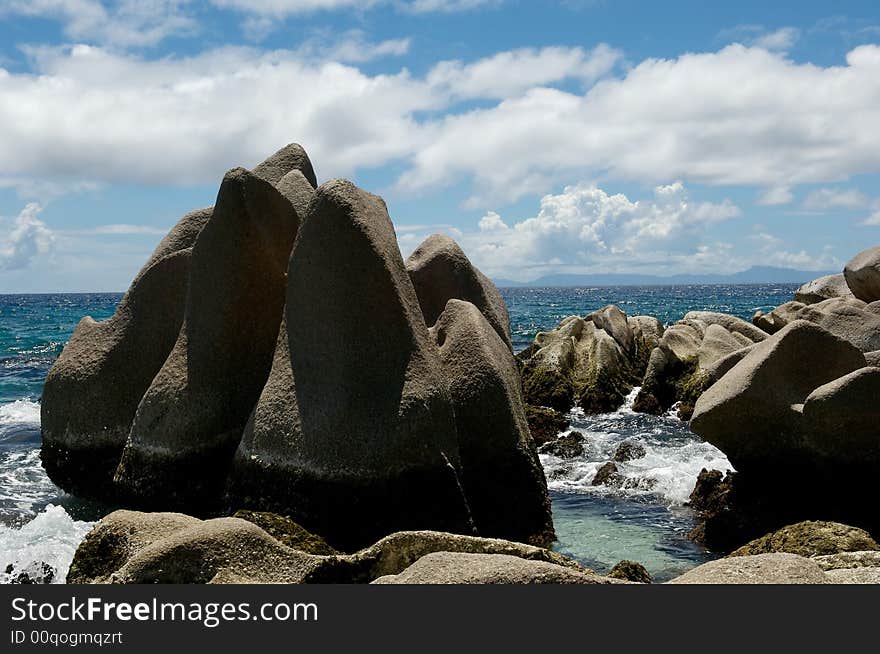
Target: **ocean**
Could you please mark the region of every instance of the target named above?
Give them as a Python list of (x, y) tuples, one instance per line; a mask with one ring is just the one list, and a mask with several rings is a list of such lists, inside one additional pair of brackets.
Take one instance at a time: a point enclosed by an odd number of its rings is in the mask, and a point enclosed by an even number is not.
[[(692, 435), (685, 424), (672, 415), (658, 417), (635, 414), (630, 408), (631, 401), (616, 413), (596, 417), (572, 412), (572, 428), (587, 435), (585, 456), (569, 462), (541, 455), (550, 487), (558, 541), (554, 548), (604, 573), (623, 558), (643, 563), (659, 582), (665, 580), (714, 557), (685, 538), (695, 522), (685, 503), (701, 467), (728, 469), (730, 464), (721, 452)], [(111, 316), (122, 294), (0, 295), (0, 583), (9, 583), (26, 575), (33, 580), (63, 582), (75, 549), (95, 521), (112, 508), (80, 500), (61, 491), (46, 476), (40, 465), (40, 399), (46, 374), (82, 316), (89, 315), (98, 320)], [(669, 324), (691, 310), (723, 311), (748, 319), (759, 309), (766, 311), (792, 298), (796, 285), (765, 285), (583, 288), (502, 288), (510, 313), (515, 350), (525, 349), (539, 331), (553, 329), (566, 315), (583, 315), (608, 304), (616, 304), (630, 315), (653, 315)], [(614, 490), (589, 486), (595, 472), (623, 440), (638, 441), (646, 448), (647, 456), (620, 466), (622, 473), (639, 481), (632, 489)]]

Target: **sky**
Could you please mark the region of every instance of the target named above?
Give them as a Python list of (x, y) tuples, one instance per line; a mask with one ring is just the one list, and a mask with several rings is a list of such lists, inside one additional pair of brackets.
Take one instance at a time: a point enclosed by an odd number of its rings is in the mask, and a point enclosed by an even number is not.
[(253, 166), (286, 143), (299, 142), (308, 150), (321, 183), (342, 176), (385, 198), (405, 257), (429, 234), (442, 231), (456, 238), (476, 265), (495, 278), (527, 281), (550, 273), (733, 273), (758, 265), (819, 271), (840, 270), (855, 253), (880, 242), (880, 6), (877, 2), (636, 2), (632, 0), (130, 0), (0, 0), (0, 293), (123, 291), (166, 231), (187, 211), (212, 204), (225, 170)]

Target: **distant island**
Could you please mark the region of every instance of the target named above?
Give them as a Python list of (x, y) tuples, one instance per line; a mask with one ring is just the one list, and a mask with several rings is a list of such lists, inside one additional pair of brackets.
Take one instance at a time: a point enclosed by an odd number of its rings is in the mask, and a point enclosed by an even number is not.
[(642, 274), (561, 274), (546, 275), (529, 282), (523, 282), (498, 278), (493, 281), (500, 287), (574, 287), (597, 286), (601, 287), (614, 286), (654, 286), (712, 284), (757, 284), (766, 283), (789, 284), (802, 284), (823, 275), (834, 274), (834, 271), (805, 271), (786, 268), (763, 266), (753, 266), (747, 270), (729, 275), (713, 274), (683, 274), (671, 276), (646, 275)]

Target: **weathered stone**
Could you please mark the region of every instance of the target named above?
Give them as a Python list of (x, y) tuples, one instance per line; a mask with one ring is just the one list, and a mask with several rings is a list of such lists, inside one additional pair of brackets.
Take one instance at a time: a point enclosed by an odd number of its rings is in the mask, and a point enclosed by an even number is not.
[(853, 295), (843, 274), (836, 274), (819, 278), (801, 286), (795, 293), (795, 300), (808, 305), (824, 301), (830, 298), (845, 297), (852, 297)]
[(820, 522), (808, 521), (785, 527), (749, 543), (731, 553), (732, 557), (771, 553), (789, 553), (807, 557), (837, 554), (844, 552), (852, 552), (880, 550), (880, 547), (865, 530), (833, 522)]
[(761, 342), (767, 338), (767, 334), (753, 325), (736, 316), (722, 313), (706, 311), (692, 311), (685, 314), (684, 321), (701, 321), (706, 324), (707, 328), (712, 325), (717, 325), (722, 327), (729, 332), (743, 335), (750, 341), (754, 343)]
[(317, 181), (312, 164), (307, 154), (301, 145), (292, 143), (279, 150), (254, 168), (253, 173), (273, 185), (278, 185), (285, 175), (294, 170), (300, 171), (313, 188), (317, 187)]
[(379, 584), (525, 584), (610, 584), (616, 581), (601, 576), (543, 562), (527, 561), (521, 558), (498, 554), (477, 554), (439, 552), (426, 555), (398, 575), (381, 577), (372, 583)]
[(855, 297), (869, 303), (880, 300), (880, 245), (866, 250), (858, 254), (846, 265), (844, 272), (845, 280)]
[[(724, 452), (738, 469), (761, 468), (783, 461), (791, 464), (791, 457), (803, 451), (804, 424), (801, 406), (809, 394), (817, 387), (864, 366), (864, 356), (851, 344), (810, 323), (798, 320), (757, 346), (698, 399), (691, 423), (692, 430)], [(804, 357), (803, 352), (810, 352), (812, 356)]]
[(592, 486), (608, 486), (617, 487), (623, 485), (625, 478), (620, 473), (614, 462), (609, 462), (602, 465), (598, 470), (592, 481)]
[(173, 347), (183, 320), (192, 247), (199, 233), (212, 214), (211, 208), (192, 212), (183, 217), (162, 241), (137, 276), (110, 319), (96, 323), (90, 316), (83, 319), (47, 375), (41, 402), (42, 464), (54, 482), (70, 492), (87, 497), (106, 497), (112, 493), (112, 479), (132, 424), (139, 402)]
[(806, 307), (798, 313), (798, 319), (813, 322), (826, 330), (848, 341), (857, 347), (863, 352), (868, 352), (880, 349), (880, 316), (866, 311), (850, 303), (839, 302), (828, 305), (822, 303)]
[[(289, 356), (292, 386), (265, 389), (244, 432), (235, 460), (228, 494), (235, 504), (283, 513), (343, 550), (355, 549), (399, 529), (427, 527), (467, 533), (473, 530), (458, 476), (460, 465), (453, 408), (436, 345), (431, 341), (410, 278), (406, 272), (384, 201), (340, 180), (319, 187), (290, 258), (286, 312)], [(327, 252), (334, 252), (343, 265), (327, 267)], [(332, 327), (333, 339), (327, 339), (327, 329)]]
[(579, 432), (573, 431), (560, 436), (555, 440), (546, 443), (539, 448), (539, 453), (554, 456), (559, 458), (568, 459), (576, 458), (583, 455), (585, 450), (584, 445), (585, 437)]
[(481, 535), (547, 546), (555, 539), (546, 480), (530, 434), (523, 404), (517, 365), (508, 347), (477, 307), (466, 301), (450, 299), (431, 332), (439, 350), (454, 411), (464, 491), (477, 531)]
[(642, 458), (646, 455), (646, 450), (643, 445), (630, 441), (625, 441), (618, 446), (613, 456), (613, 460), (616, 462), (622, 463)]
[(213, 215), (202, 230), (193, 251), (185, 318), (176, 344), (141, 401), (114, 480), (132, 503), (142, 506), (197, 509), (218, 506), (222, 494), (226, 471), (244, 426), (268, 376), (281, 319), (286, 278), (284, 273), (299, 221), (294, 208), (272, 185), (240, 167), (227, 173), (220, 188)]
[(479, 309), (510, 350), (512, 350), (509, 316), (505, 302), (495, 285), (473, 265), (455, 241), (443, 234), (434, 234), (419, 245), (406, 261), (406, 267), (415, 289), (426, 324), (430, 327), (434, 326), (450, 299), (457, 299), (469, 302)]
[(720, 559), (701, 565), (670, 581), (669, 584), (823, 584), (830, 582), (820, 567), (810, 559), (793, 554), (781, 553)]
[(644, 566), (637, 562), (626, 560), (622, 560), (614, 566), (608, 575), (609, 578), (625, 580), (636, 583), (647, 584), (653, 583), (653, 579)]
[(289, 518), (272, 513), (244, 510), (237, 510), (232, 517), (242, 519), (257, 525), (282, 544), (295, 550), (318, 555), (334, 555), (339, 553), (328, 544), (321, 537), (311, 533)]
[(559, 434), (570, 426), (571, 422), (564, 414), (554, 410), (526, 405), (525, 409), (527, 421), (532, 438), (536, 445), (540, 446), (556, 439)]

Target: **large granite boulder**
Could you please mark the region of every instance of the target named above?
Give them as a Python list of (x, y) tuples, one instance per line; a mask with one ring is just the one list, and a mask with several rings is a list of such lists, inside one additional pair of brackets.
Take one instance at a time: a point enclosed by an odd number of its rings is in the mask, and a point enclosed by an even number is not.
[(287, 263), (299, 222), (294, 206), (271, 183), (241, 168), (228, 172), (221, 185), (211, 219), (205, 224), (193, 249), (185, 316), (176, 344), (140, 402), (114, 481), (128, 500), (136, 505), (208, 509), (220, 501), (228, 465), (248, 418), (268, 376), (281, 322)]
[(804, 307), (796, 316), (801, 320), (807, 320), (848, 341), (866, 353), (880, 349), (880, 316), (865, 310), (862, 303), (857, 300), (846, 301), (838, 299), (827, 301)]
[(439, 349), (453, 405), (462, 473), (462, 485), (479, 535), (542, 545), (550, 544), (555, 538), (545, 477), (527, 423), (516, 362), (507, 346), (479, 310), (469, 302), (451, 299), (430, 332)]
[(308, 181), (312, 188), (317, 188), (317, 181), (313, 166), (307, 154), (301, 145), (293, 143), (280, 149), (258, 165), (253, 170), (254, 174), (282, 190), (283, 186), (280, 183), (286, 175), (295, 170), (299, 171)]
[(860, 466), (880, 464), (880, 368), (864, 367), (821, 386), (812, 391), (805, 401), (803, 407), (803, 415), (809, 427), (805, 431), (806, 446), (820, 457), (834, 462)]
[[(291, 254), (287, 282), (287, 350), (275, 355), (275, 364), (292, 367), (281, 385), (267, 384), (245, 429), (233, 465), (228, 495), (234, 504), (287, 514), (340, 549), (355, 549), (397, 530), (425, 528), (470, 533), (473, 528), (459, 478), (460, 463), (453, 405), (435, 342), (431, 340), (411, 281), (403, 263), (385, 202), (347, 182), (337, 180), (319, 187)], [(331, 264), (327, 253), (336, 253)]]
[(703, 564), (666, 583), (673, 584), (701, 585), (710, 584), (774, 584), (822, 584), (831, 583), (826, 575), (816, 562), (795, 554), (779, 553), (757, 555), (722, 559)]
[(844, 273), (847, 285), (856, 297), (866, 302), (870, 303), (880, 300), (880, 245), (864, 251), (857, 255), (846, 265)]
[(419, 245), (406, 261), (406, 267), (414, 286), (427, 327), (432, 327), (446, 308), (448, 300), (455, 299), (468, 301), (479, 309), (507, 346), (512, 350), (509, 315), (503, 298), (491, 280), (473, 266), (458, 244), (448, 236), (435, 233)]
[(753, 324), (769, 334), (775, 334), (791, 322), (797, 319), (797, 313), (806, 306), (804, 303), (796, 301), (790, 301), (772, 310), (769, 314), (765, 314), (761, 311), (756, 312), (752, 320)]
[(738, 470), (772, 467), (784, 461), (789, 464), (804, 452), (805, 425), (802, 405), (813, 389), (865, 366), (864, 355), (850, 343), (811, 323), (796, 321), (755, 347), (737, 364), (698, 398), (691, 423), (691, 429), (724, 452)]
[[(427, 531), (394, 533), (349, 556), (328, 551), (318, 553), (303, 551), (301, 536), (290, 544), (285, 527), (277, 534), (277, 515), (267, 526), (265, 513), (255, 520), (252, 514), (244, 514), (250, 519), (228, 518), (201, 520), (181, 514), (163, 513), (144, 513), (123, 510), (114, 512), (99, 521), (77, 549), (67, 577), (68, 583), (86, 584), (183, 583), (368, 583), (378, 578), (397, 575), (427, 555), (436, 552), (498, 555), (529, 563), (539, 563), (576, 575), (593, 575), (574, 561), (547, 549), (509, 541)], [(310, 534), (310, 544), (321, 538)]]
[(831, 555), (847, 552), (880, 551), (880, 546), (865, 530), (833, 522), (807, 521), (788, 526), (748, 543), (731, 553), (730, 556), (747, 556), (770, 553), (789, 553), (807, 557)]
[(828, 299), (842, 297), (842, 298), (853, 297), (853, 294), (843, 273), (839, 273), (818, 278), (801, 286), (795, 293), (795, 301), (808, 305), (818, 303)]
[(423, 557), (397, 575), (381, 577), (371, 583), (396, 585), (497, 584), (513, 585), (518, 584), (603, 584), (626, 583), (618, 580), (545, 562), (529, 561), (517, 557), (501, 554), (480, 554), (437, 552)]
[(201, 230), (213, 213), (210, 208), (192, 212), (183, 217), (161, 242), (136, 277), (111, 318), (98, 323), (89, 317), (83, 319), (47, 375), (41, 403), (42, 446), (41, 459), (52, 481), (68, 491), (85, 497), (106, 497), (112, 493), (112, 479), (140, 400), (166, 359), (176, 340), (183, 320), (192, 248)]
[(521, 363), (523, 386), (526, 401), (531, 405), (546, 406), (561, 411), (567, 411), (576, 405), (591, 414), (611, 412), (622, 406), (627, 395), (642, 378), (651, 351), (657, 343), (656, 336), (660, 329), (644, 316), (631, 321), (617, 306), (607, 306), (582, 318), (578, 316), (567, 317), (553, 331), (538, 333), (532, 346), (517, 356)]

